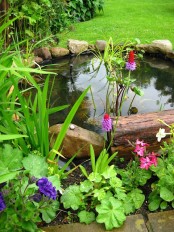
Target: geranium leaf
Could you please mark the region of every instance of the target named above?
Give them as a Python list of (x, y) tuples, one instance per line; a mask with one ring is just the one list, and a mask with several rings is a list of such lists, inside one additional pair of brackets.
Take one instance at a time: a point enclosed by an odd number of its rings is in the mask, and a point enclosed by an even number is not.
[(47, 175), (48, 165), (46, 162), (46, 161), (45, 157), (43, 157), (33, 154), (29, 154), (28, 156), (24, 158), (22, 162), (24, 166), (25, 169), (30, 171), (30, 174), (38, 178), (42, 177)]
[(94, 220), (95, 222), (95, 216), (94, 212), (90, 212), (83, 210), (84, 211), (80, 211), (78, 214), (78, 218), (79, 217), (81, 223), (84, 223), (89, 224), (93, 222)]
[(96, 210), (98, 213), (96, 220), (99, 223), (104, 223), (106, 228), (106, 230), (111, 230), (111, 229), (120, 227), (123, 223), (125, 221), (126, 217), (124, 213), (124, 210), (122, 202), (118, 200), (113, 197), (110, 197), (110, 198), (102, 200), (100, 205), (98, 205), (96, 206)]
[(93, 189), (93, 185), (91, 181), (87, 180), (86, 180), (82, 182), (81, 181), (80, 188), (81, 192), (89, 192), (89, 190)]
[(76, 185), (72, 185), (65, 189), (65, 190), (62, 196), (61, 197), (61, 203), (63, 203), (65, 209), (70, 208), (74, 209), (72, 210), (77, 210), (83, 203), (82, 198), (83, 200), (83, 195), (80, 190), (80, 187)]
[(112, 165), (108, 167), (102, 174), (102, 175), (105, 179), (109, 179), (116, 176), (117, 173), (116, 172), (114, 168), (114, 165)]
[(22, 168), (23, 167), (22, 162), (23, 155), (22, 154), (21, 150), (20, 150), (17, 148), (13, 149), (11, 145), (7, 144), (5, 144), (4, 147), (1, 152), (0, 161), (0, 168), (5, 169), (1, 173), (3, 172), (4, 174), (10, 171), (16, 171)]

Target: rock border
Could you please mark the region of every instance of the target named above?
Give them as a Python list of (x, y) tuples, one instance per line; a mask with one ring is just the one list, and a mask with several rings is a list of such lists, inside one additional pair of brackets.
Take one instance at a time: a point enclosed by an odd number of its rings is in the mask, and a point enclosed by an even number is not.
[[(91, 51), (97, 51), (104, 52), (105, 49), (107, 44), (107, 41), (103, 40), (97, 40), (95, 44), (89, 44), (89, 43), (85, 41), (69, 39), (67, 42), (67, 48), (57, 47), (44, 47), (38, 48), (34, 50), (34, 57), (33, 61), (30, 61), (32, 66), (36, 66), (37, 64), (41, 65), (46, 62), (48, 62), (53, 59), (59, 59), (70, 56), (76, 56), (80, 54), (83, 55), (83, 54), (92, 53)], [(169, 40), (155, 40), (151, 42), (153, 43), (147, 44), (140, 44), (136, 45), (134, 49), (138, 51), (139, 50), (144, 50), (145, 54), (148, 54), (161, 57), (164, 59), (173, 61), (174, 63), (174, 52), (172, 44)]]

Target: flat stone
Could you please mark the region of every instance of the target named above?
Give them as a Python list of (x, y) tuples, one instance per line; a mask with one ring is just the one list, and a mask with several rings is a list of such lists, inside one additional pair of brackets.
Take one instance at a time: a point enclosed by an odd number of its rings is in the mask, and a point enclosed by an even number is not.
[[(63, 155), (67, 158), (71, 157), (75, 154), (77, 154), (76, 158), (82, 158), (89, 157), (90, 153), (90, 144), (93, 146), (94, 150), (96, 156), (98, 156), (102, 150), (103, 150), (105, 141), (103, 136), (100, 135), (96, 133), (82, 128), (74, 124), (74, 128), (69, 128), (66, 133), (65, 137), (62, 144), (61, 153)], [(61, 129), (62, 124), (57, 124), (50, 127), (49, 130), (51, 140), (50, 142), (50, 146), (53, 147), (53, 145)]]
[(41, 57), (43, 60), (48, 60), (52, 59), (50, 51), (48, 47), (41, 47), (43, 48), (38, 48), (34, 50), (34, 55), (37, 56)]
[(151, 228), (150, 232), (151, 231), (156, 232), (173, 232), (174, 230), (174, 210), (170, 210), (172, 211), (165, 211), (156, 213), (152, 213), (148, 214), (149, 223)]
[(136, 45), (136, 48), (139, 49), (143, 49), (145, 52), (154, 54), (157, 53), (167, 54), (167, 53), (172, 51), (173, 47), (172, 49), (172, 43), (168, 40), (155, 40), (150, 44), (140, 44)]
[[(87, 225), (80, 223), (72, 223), (70, 224), (65, 225), (61, 225), (46, 227), (42, 228), (43, 232), (84, 232), (104, 232), (106, 231), (104, 225), (105, 224), (92, 223), (88, 225)], [(142, 215), (138, 214), (136, 215), (128, 216), (123, 226), (122, 227), (113, 229), (112, 232), (148, 232)]]
[(101, 52), (105, 50), (107, 43), (105, 40), (97, 40), (95, 46), (96, 44), (96, 48), (100, 51), (101, 51)]
[(88, 50), (88, 46), (89, 46), (88, 42), (84, 41), (75, 40), (71, 39), (68, 40), (68, 45), (67, 45), (70, 52), (74, 54), (78, 55), (83, 52)]
[(57, 47), (53, 47), (51, 48), (50, 49), (50, 50), (52, 57), (58, 58), (69, 55), (69, 50), (65, 48)]

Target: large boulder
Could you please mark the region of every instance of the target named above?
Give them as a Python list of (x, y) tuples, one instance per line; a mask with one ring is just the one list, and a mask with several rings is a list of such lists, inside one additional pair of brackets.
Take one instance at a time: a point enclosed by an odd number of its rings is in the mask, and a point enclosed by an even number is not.
[(48, 47), (41, 47), (43, 48), (38, 48), (34, 50), (34, 55), (40, 57), (44, 60), (48, 60), (52, 59), (52, 57), (50, 51)]
[(57, 47), (54, 47), (50, 48), (50, 50), (52, 57), (57, 58), (63, 57), (69, 55), (69, 50), (65, 48)]
[(97, 50), (100, 50), (98, 51), (103, 52), (105, 49), (107, 45), (107, 42), (104, 40), (97, 40), (95, 45)]
[(168, 51), (166, 55), (167, 58), (174, 60), (174, 51)]
[(159, 53), (166, 54), (170, 51), (172, 51), (173, 47), (171, 42), (168, 40), (155, 40), (150, 44), (140, 44), (136, 46), (136, 48), (141, 49), (143, 49), (145, 52), (150, 53)]
[(70, 52), (76, 55), (77, 55), (83, 52), (88, 50), (88, 44), (89, 46), (88, 42), (84, 41), (75, 40), (71, 39), (68, 40), (68, 45), (67, 45)]
[[(70, 125), (72, 126), (68, 129), (61, 148), (61, 154), (68, 158), (72, 157), (73, 155), (77, 153), (77, 158), (82, 158), (91, 156), (90, 155), (90, 145), (91, 143), (93, 147), (95, 152), (95, 155), (98, 156), (104, 147), (105, 142), (104, 138), (100, 135), (94, 132), (87, 130), (75, 125)], [(58, 124), (51, 126), (49, 129), (51, 141), (50, 142), (50, 146), (53, 147), (53, 145), (60, 131), (62, 124)]]

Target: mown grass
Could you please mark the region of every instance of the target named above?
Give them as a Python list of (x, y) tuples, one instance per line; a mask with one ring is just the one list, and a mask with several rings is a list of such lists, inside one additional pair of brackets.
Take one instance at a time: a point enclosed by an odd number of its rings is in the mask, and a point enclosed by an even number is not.
[(167, 39), (171, 41), (174, 46), (174, 0), (157, 0), (159, 1), (151, 0), (146, 1), (142, 0), (105, 0), (104, 13), (97, 13), (97, 16), (93, 19), (89, 21), (77, 23), (71, 26), (71, 30), (65, 31), (59, 35), (60, 41), (60, 46), (66, 47), (67, 41), (69, 39), (85, 40), (92, 44), (93, 44), (98, 40), (108, 40), (111, 36), (114, 41), (123, 41), (127, 40), (131, 41), (137, 38), (143, 43), (149, 43), (156, 39)]

